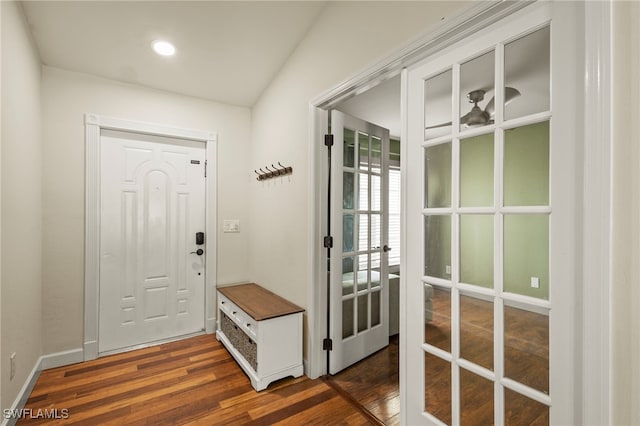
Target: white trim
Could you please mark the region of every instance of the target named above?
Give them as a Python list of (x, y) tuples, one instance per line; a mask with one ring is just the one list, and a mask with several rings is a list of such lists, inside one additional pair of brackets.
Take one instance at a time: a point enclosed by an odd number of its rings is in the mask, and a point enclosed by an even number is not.
[[(40, 364), (41, 366), (42, 356), (36, 362), (20, 391), (18, 393), (10, 409), (12, 411), (23, 409), (39, 377), (41, 369)], [(15, 425), (18, 419), (8, 418), (5, 417), (3, 411), (2, 416), (2, 426), (9, 425)]]
[(216, 288), (217, 229), (217, 166), (217, 133), (179, 128), (86, 113), (85, 118), (85, 273), (84, 291), (85, 295), (84, 308), (84, 342), (83, 347), (84, 361), (98, 358), (99, 285), (100, 245), (99, 236), (100, 224), (100, 131), (106, 129), (163, 136), (204, 142), (206, 147), (207, 171), (205, 200), (206, 206), (206, 237), (208, 242), (205, 257), (206, 266), (205, 289), (205, 311), (204, 326), (206, 334), (215, 332), (216, 318), (215, 292)]
[(582, 423), (612, 424), (611, 341), (611, 248), (612, 170), (611, 101), (613, 92), (611, 75), (612, 63), (612, 20), (611, 1), (585, 2), (585, 54), (584, 147), (583, 180), (584, 184), (583, 263), (583, 309), (581, 321), (583, 329), (582, 351), (583, 355), (582, 375), (583, 401)]
[(43, 370), (63, 366), (79, 363), (84, 361), (84, 352), (82, 348), (76, 348), (76, 349), (55, 353), (41, 356), (39, 362), (39, 370)]
[[(23, 409), (38, 380), (41, 371), (52, 368), (83, 362), (84, 358), (84, 352), (82, 348), (75, 349), (51, 354), (40, 356), (37, 360), (10, 408), (13, 411)], [(2, 412), (2, 426), (16, 424), (17, 419), (7, 419)]]
[(327, 278), (326, 251), (320, 243), (326, 233), (327, 198), (324, 190), (326, 179), (326, 171), (322, 165), (327, 155), (323, 155), (325, 148), (321, 142), (328, 128), (328, 111), (309, 105), (309, 156), (310, 164), (316, 166), (311, 168), (308, 179), (309, 199), (309, 270), (308, 282), (310, 286), (308, 293), (307, 314), (308, 333), (307, 340), (307, 362), (306, 373), (312, 380), (326, 373), (326, 354), (322, 347), (322, 341), (327, 335), (327, 317), (326, 288)]

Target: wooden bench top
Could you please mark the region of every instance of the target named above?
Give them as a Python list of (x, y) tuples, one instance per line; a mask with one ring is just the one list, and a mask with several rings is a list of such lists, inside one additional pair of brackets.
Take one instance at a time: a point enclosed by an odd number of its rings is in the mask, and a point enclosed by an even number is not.
[(259, 321), (305, 311), (304, 309), (294, 304), (264, 288), (254, 283), (218, 287), (217, 290), (225, 296), (255, 320)]

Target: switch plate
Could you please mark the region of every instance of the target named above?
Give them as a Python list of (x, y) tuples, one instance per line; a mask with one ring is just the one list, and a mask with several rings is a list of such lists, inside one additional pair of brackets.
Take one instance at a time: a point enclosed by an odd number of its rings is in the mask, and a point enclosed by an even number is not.
[(451, 267), (450, 265), (446, 265), (445, 269), (445, 273), (450, 275), (451, 273)]
[(224, 220), (223, 225), (223, 232), (226, 233), (239, 233), (240, 231), (240, 224), (239, 220), (235, 219), (237, 220)]
[(16, 373), (16, 354), (15, 352), (10, 355), (10, 379), (11, 381), (14, 377)]
[(539, 278), (537, 277), (531, 277), (531, 287), (536, 289), (539, 288)]

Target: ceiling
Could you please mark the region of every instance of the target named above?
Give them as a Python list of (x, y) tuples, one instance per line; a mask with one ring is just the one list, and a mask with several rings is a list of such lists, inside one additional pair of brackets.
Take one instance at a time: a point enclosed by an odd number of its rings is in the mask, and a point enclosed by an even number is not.
[[(58, 68), (91, 74), (115, 80), (240, 106), (252, 106), (315, 22), (327, 2), (305, 1), (137, 1), (24, 1), (22, 5), (43, 63)], [(150, 43), (157, 39), (166, 39), (176, 45), (177, 53), (172, 57), (160, 57), (151, 50)]]
[[(548, 26), (539, 30), (506, 44), (505, 49), (505, 84), (518, 90), (522, 94), (507, 104), (505, 114), (508, 119), (548, 110), (550, 101), (549, 71), (550, 67), (550, 31)], [(363, 93), (339, 103), (335, 108), (343, 112), (389, 129), (391, 136), (399, 137), (401, 126), (401, 87), (400, 76), (396, 76)], [(466, 114), (473, 106), (467, 98), (467, 93), (473, 90), (482, 89), (486, 91), (486, 95), (479, 105), (483, 110), (494, 95), (495, 63), (494, 51), (491, 51), (462, 63), (460, 69), (460, 97), (459, 102), (461, 115)], [(425, 127), (451, 121), (452, 72), (449, 68), (448, 72), (440, 72), (425, 81), (426, 110)], [(427, 131), (425, 137), (431, 138), (451, 133), (451, 126), (446, 126)]]

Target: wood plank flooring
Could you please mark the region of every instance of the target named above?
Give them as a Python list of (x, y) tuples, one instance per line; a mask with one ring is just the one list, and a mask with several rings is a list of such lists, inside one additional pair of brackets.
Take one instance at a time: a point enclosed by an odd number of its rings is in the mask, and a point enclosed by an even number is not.
[[(18, 424), (146, 425), (170, 425), (271, 424), (314, 425), (398, 425), (400, 418), (398, 365), (399, 351), (397, 336), (391, 338), (389, 346), (332, 377), (314, 380), (306, 378), (280, 380), (261, 393), (254, 392), (248, 379), (223, 346), (211, 335), (205, 335), (42, 372), (25, 407), (35, 413), (40, 409), (68, 409), (69, 419), (23, 419)], [(548, 390), (548, 317), (513, 308), (505, 307), (505, 370), (508, 376), (542, 391)], [(493, 345), (492, 305), (476, 300), (465, 300), (461, 308), (461, 350), (467, 358), (492, 369)], [(463, 369), (460, 373), (464, 391), (461, 396), (461, 424), (493, 424), (493, 383)], [(426, 403), (429, 411), (447, 423), (451, 423), (451, 368), (449, 363), (428, 355), (425, 359)], [(549, 424), (549, 413), (547, 407), (514, 392), (505, 390), (505, 419), (508, 424)], [(425, 341), (450, 351), (450, 299), (446, 293), (434, 292), (434, 319), (425, 326)]]
[(282, 425), (325, 425), (329, 424), (366, 425), (373, 423), (337, 391), (322, 379), (312, 380), (305, 377), (284, 379), (270, 385), (268, 389), (258, 393), (251, 386), (248, 378), (213, 335), (205, 335), (107, 357), (83, 363), (43, 371), (25, 406), (36, 418), (39, 410), (68, 410), (68, 419), (23, 418), (17, 424), (147, 425), (219, 425), (223, 424)]
[(399, 369), (399, 347), (398, 335), (390, 337), (389, 345), (376, 353), (331, 377), (330, 381), (345, 392), (355, 401), (361, 405), (367, 411), (377, 418), (381, 424), (391, 426), (400, 425)]

